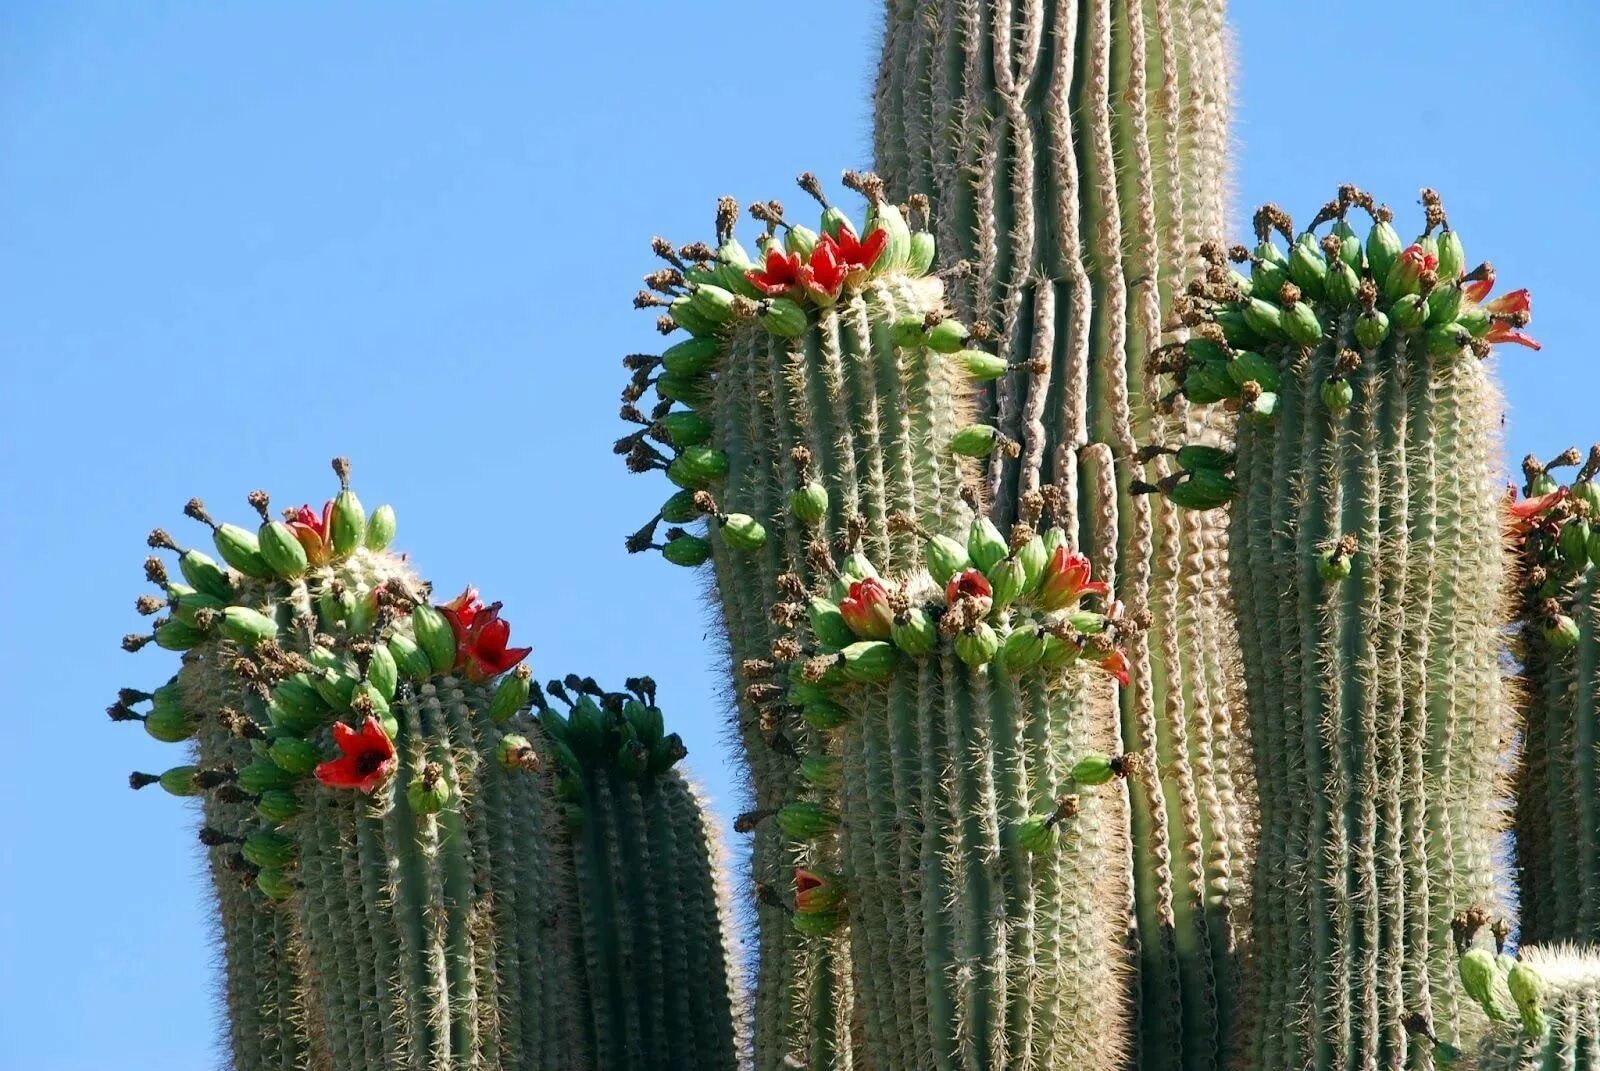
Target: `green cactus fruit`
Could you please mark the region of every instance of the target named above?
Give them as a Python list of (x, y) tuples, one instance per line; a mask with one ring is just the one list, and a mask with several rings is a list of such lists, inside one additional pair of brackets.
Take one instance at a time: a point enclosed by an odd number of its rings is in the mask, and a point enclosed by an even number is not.
[(196, 780), (198, 767), (191, 765), (171, 767), (159, 776), (159, 782), (165, 792), (178, 797), (191, 797), (199, 794), (201, 790)]
[(735, 513), (726, 515), (720, 528), (721, 534), (728, 544), (738, 550), (748, 552), (760, 549), (768, 539), (765, 527), (747, 514)]
[(383, 504), (376, 508), (368, 519), (364, 542), (366, 549), (375, 553), (380, 553), (388, 549), (392, 544), (397, 531), (397, 514), (391, 505)]
[(1114, 778), (1118, 768), (1110, 758), (1100, 752), (1083, 755), (1072, 767), (1071, 776), (1075, 784), (1088, 787), (1102, 785)]
[(156, 740), (166, 743), (179, 743), (193, 736), (198, 726), (198, 721), (178, 707), (167, 707), (157, 706), (146, 715), (143, 722), (146, 732)]
[(981, 667), (994, 658), (1002, 643), (995, 630), (986, 622), (980, 622), (956, 635), (954, 646), (955, 652), (962, 662), (973, 668)]
[[(243, 528), (230, 524), (221, 524), (213, 531), (213, 541), (222, 559), (230, 566), (247, 577), (257, 579), (268, 579), (274, 576), (273, 571), (261, 554), (257, 536)], [(196, 588), (202, 588), (201, 584), (195, 584)]]
[(961, 351), (969, 333), (966, 325), (955, 319), (945, 318), (924, 330), (924, 343), (929, 349), (942, 354), (953, 354)]
[(680, 341), (665, 349), (661, 355), (661, 365), (669, 373), (682, 376), (694, 376), (710, 370), (714, 367), (720, 348), (716, 338), (692, 338)]
[(919, 276), (927, 274), (936, 256), (936, 241), (934, 235), (926, 231), (912, 232), (906, 266), (907, 273), (914, 276)]
[(180, 571), (189, 585), (201, 592), (224, 603), (232, 597), (232, 586), (225, 571), (212, 559), (203, 553), (195, 550), (186, 550), (179, 554)]
[(1021, 675), (1038, 666), (1042, 660), (1045, 652), (1047, 633), (1035, 628), (1022, 627), (1012, 630), (1002, 642), (996, 657), (1002, 671), (1014, 675)]
[(974, 562), (966, 546), (951, 537), (943, 535), (935, 535), (924, 545), (924, 560), (931, 576), (936, 584), (944, 586), (958, 573), (971, 566)]
[(678, 410), (667, 414), (661, 420), (662, 427), (673, 445), (680, 449), (701, 444), (711, 436), (712, 425), (705, 417), (691, 410)]
[(839, 827), (839, 818), (836, 813), (817, 803), (801, 801), (788, 804), (777, 813), (776, 820), (784, 835), (796, 840), (808, 840), (831, 834)]
[(167, 650), (176, 651), (184, 651), (189, 650), (204, 642), (207, 636), (205, 632), (178, 619), (174, 618), (157, 626), (154, 631), (154, 639), (157, 645)]
[(809, 607), (809, 617), (812, 631), (819, 643), (827, 647), (842, 648), (854, 642), (856, 637), (834, 602), (818, 597), (812, 597)]
[(758, 307), (758, 320), (767, 331), (776, 336), (786, 338), (796, 337), (804, 333), (807, 327), (807, 317), (804, 308), (788, 298), (775, 298), (762, 302)]
[(406, 786), (406, 800), (412, 812), (419, 815), (437, 814), (450, 804), (453, 794), (450, 783), (445, 777), (442, 769), (436, 764), (430, 763), (424, 765), (421, 770)]
[(914, 606), (897, 615), (891, 629), (891, 642), (902, 652), (913, 657), (921, 657), (933, 651), (937, 643), (937, 629), (929, 615), (922, 608)]
[(827, 730), (837, 728), (850, 720), (850, 714), (848, 710), (836, 703), (821, 699), (815, 699), (805, 703), (802, 708), (802, 717), (806, 724), (818, 730)]
[(251, 646), (277, 638), (278, 628), (275, 620), (251, 608), (240, 606), (228, 606), (222, 612), (220, 618), (221, 629), (232, 640), (246, 646)]
[(1390, 321), (1387, 314), (1379, 310), (1373, 310), (1364, 313), (1357, 318), (1354, 329), (1354, 336), (1358, 344), (1363, 350), (1372, 351), (1381, 346), (1387, 338), (1390, 330)]
[(1487, 1016), (1494, 1022), (1511, 1022), (1518, 1012), (1505, 981), (1495, 961), (1496, 957), (1486, 949), (1472, 948), (1463, 954), (1458, 966), (1463, 991), (1480, 1005)]
[(951, 449), (959, 455), (976, 458), (987, 457), (997, 446), (996, 430), (993, 426), (984, 424), (973, 424), (959, 430), (951, 439)]
[(898, 657), (896, 649), (891, 642), (873, 640), (860, 640), (844, 646), (839, 653), (844, 672), (849, 679), (861, 683), (882, 683), (894, 669)]
[(993, 381), (1005, 375), (1009, 369), (1007, 361), (998, 355), (975, 349), (961, 349), (954, 354), (954, 360), (971, 379), (981, 382)]
[(790, 494), (789, 507), (796, 519), (807, 525), (816, 525), (826, 518), (829, 507), (829, 496), (826, 488), (820, 481), (812, 480)]
[(257, 535), (258, 547), (261, 557), (277, 576), (287, 579), (292, 579), (303, 575), (310, 566), (304, 547), (285, 523), (277, 521), (269, 521), (262, 524)]
[(241, 854), (250, 862), (259, 867), (283, 870), (293, 866), (297, 855), (293, 840), (289, 837), (278, 833), (263, 831), (251, 834), (241, 845)]
[(702, 445), (688, 447), (668, 466), (667, 475), (673, 482), (686, 489), (703, 489), (726, 477), (729, 462), (726, 454), (720, 450)]
[(457, 650), (456, 638), (449, 622), (439, 610), (423, 602), (413, 607), (410, 617), (414, 637), (419, 648), (425, 654), (434, 673), (447, 673), (454, 667)]
[(290, 736), (279, 736), (268, 748), (267, 758), (289, 774), (302, 775), (312, 772), (323, 759), (320, 749), (308, 741)]
[(288, 822), (301, 812), (303, 808), (299, 797), (292, 791), (284, 789), (269, 789), (260, 793), (256, 801), (255, 808), (258, 815), (268, 822), (276, 825)]
[(295, 884), (288, 874), (279, 869), (263, 868), (257, 872), (254, 881), (256, 888), (267, 898), (274, 901), (284, 901), (290, 899), (295, 893)]

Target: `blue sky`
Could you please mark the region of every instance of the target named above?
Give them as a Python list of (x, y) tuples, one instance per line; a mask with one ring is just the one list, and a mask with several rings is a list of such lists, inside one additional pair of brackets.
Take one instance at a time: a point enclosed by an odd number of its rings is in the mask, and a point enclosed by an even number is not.
[[(102, 717), (118, 686), (156, 684), (171, 670), (172, 655), (121, 653), (117, 638), (134, 626), (145, 532), (159, 523), (194, 541), (205, 533), (179, 515), (191, 494), (237, 519), (255, 486), (286, 504), (328, 495), (331, 455), (351, 454), (362, 498), (398, 507), (400, 540), (444, 592), (472, 582), (505, 606), (540, 675), (653, 673), (694, 767), (727, 813), (737, 796), (722, 736), (718, 666), (699, 579), (652, 558), (624, 556), (620, 539), (656, 508), (664, 481), (627, 475), (611, 453), (621, 354), (651, 345), (650, 319), (628, 308), (655, 232), (683, 241), (708, 236), (716, 195), (794, 198), (793, 175), (867, 165), (878, 5), (858, 0), (813, 0), (803, 34), (756, 24), (737, 0), (596, 5), (548, 0), (530, 4), (0, 3), (0, 400), (0, 483), (8, 502), (1, 528), (0, 678), (10, 691), (0, 864), (0, 1071), (199, 1068), (216, 1064), (212, 955), (191, 820), (177, 800), (125, 788), (126, 772), (171, 765), (175, 751)], [(1237, 2), (1236, 220), (1265, 198), (1306, 216), (1342, 181), (1358, 181), (1409, 214), (1419, 185), (1438, 186), (1473, 259), (1492, 258), (1506, 286), (1531, 286), (1542, 353), (1504, 352), (1511, 457), (1600, 439), (1587, 276), (1600, 218), (1586, 178), (1600, 172), (1594, 140), (1600, 80), (1584, 47), (1600, 34), (1600, 17), (1581, 3), (1543, 3), (1517, 13), (1483, 2), (1293, 4)]]

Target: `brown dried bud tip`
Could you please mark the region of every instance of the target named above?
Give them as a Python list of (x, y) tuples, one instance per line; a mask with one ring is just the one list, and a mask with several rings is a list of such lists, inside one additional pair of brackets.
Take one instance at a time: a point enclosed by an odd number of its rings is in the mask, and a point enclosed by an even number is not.
[(1024, 492), (1020, 497), (1019, 504), (1020, 516), (1025, 524), (1036, 528), (1045, 508), (1045, 496), (1041, 490), (1035, 489)]
[(697, 510), (717, 520), (722, 520), (722, 513), (713, 496), (705, 490), (698, 490), (693, 493), (692, 500)]
[(164, 564), (160, 559), (153, 557), (148, 557), (144, 564), (145, 577), (151, 583), (164, 586), (168, 583), (169, 576)]
[(793, 628), (805, 615), (805, 610), (803, 606), (797, 603), (780, 602), (773, 605), (769, 612), (769, 616), (773, 623), (782, 628)]
[(1435, 227), (1444, 227), (1447, 223), (1441, 197), (1434, 189), (1425, 187), (1420, 190), (1420, 200), (1425, 209), (1426, 229), (1425, 233), (1431, 233)]
[(1284, 282), (1281, 287), (1278, 296), (1281, 305), (1288, 306), (1298, 303), (1301, 299), (1301, 290), (1297, 285), (1291, 282)]
[(1495, 920), (1491, 927), (1491, 932), (1495, 938), (1497, 954), (1503, 953), (1505, 945), (1512, 927), (1506, 918), (1500, 918)]
[(787, 598), (796, 599), (803, 599), (806, 594), (806, 588), (803, 579), (797, 574), (793, 572), (786, 572), (776, 577), (776, 583), (779, 589)]
[(209, 847), (214, 847), (226, 844), (242, 842), (243, 838), (228, 835), (212, 827), (207, 826), (200, 829), (197, 836), (200, 843)]
[(715, 220), (715, 231), (719, 245), (732, 237), (739, 213), (738, 200), (730, 196), (724, 196), (718, 199)]
[(979, 490), (971, 484), (963, 484), (959, 489), (959, 496), (964, 503), (975, 512), (981, 512), (981, 499)]
[(908, 224), (913, 216), (919, 217), (925, 226), (931, 222), (931, 206), (929, 198), (925, 195), (920, 193), (913, 193), (907, 199), (907, 210)]
[(238, 774), (230, 767), (223, 767), (215, 769), (198, 771), (194, 776), (194, 782), (196, 786), (204, 790), (214, 789), (236, 780)]
[(808, 171), (800, 174), (796, 180), (798, 186), (805, 192), (816, 200), (825, 208), (829, 207), (829, 203), (825, 196), (819, 181), (814, 173)]
[(1320, 244), (1324, 253), (1330, 260), (1339, 256), (1342, 248), (1342, 241), (1337, 235), (1329, 234), (1323, 238)]
[(646, 290), (641, 290), (636, 293), (632, 303), (633, 309), (640, 310), (653, 307), (667, 307), (670, 303), (666, 299)]
[(666, 335), (671, 334), (678, 326), (675, 320), (669, 316), (663, 315), (656, 320), (656, 327), (659, 333)]
[(216, 528), (215, 523), (208, 514), (201, 499), (196, 497), (190, 499), (185, 505), (183, 511), (186, 516), (210, 527)]
[(1368, 210), (1374, 221), (1380, 223), (1391, 222), (1394, 215), (1393, 211), (1385, 203), (1374, 207), (1370, 207)]
[(1045, 514), (1052, 517), (1059, 517), (1065, 514), (1066, 499), (1059, 487), (1053, 484), (1046, 484), (1037, 489), (1044, 506)]
[(1258, 208), (1253, 218), (1253, 229), (1259, 241), (1266, 241), (1275, 228), (1288, 240), (1293, 241), (1291, 217), (1275, 204), (1269, 203)]
[(664, 293), (670, 293), (684, 284), (684, 277), (678, 270), (669, 268), (656, 271), (643, 276), (643, 281), (652, 289)]
[(160, 776), (136, 771), (129, 774), (129, 782), (130, 788), (137, 791), (152, 784), (160, 782)]
[(781, 636), (773, 641), (771, 648), (771, 655), (774, 660), (785, 663), (798, 659), (802, 653), (802, 648), (798, 641), (792, 636)]
[(1227, 257), (1221, 242), (1214, 240), (1205, 240), (1198, 246), (1198, 253), (1201, 259), (1212, 265), (1222, 265)]
[(339, 456), (332, 459), (331, 466), (344, 491), (349, 489), (349, 480), (352, 468), (351, 462), (348, 457)]
[(132, 710), (125, 704), (120, 701), (107, 707), (106, 712), (112, 722), (121, 722), (137, 720), (144, 720), (144, 716)]
[(1325, 203), (1320, 209), (1310, 224), (1309, 229), (1313, 230), (1322, 223), (1336, 218), (1342, 214), (1343, 204), (1337, 199)]
[(162, 528), (154, 528), (147, 537), (147, 545), (152, 548), (178, 551), (179, 547)]
[(1346, 533), (1340, 537), (1333, 548), (1332, 557), (1338, 559), (1353, 557), (1359, 549), (1359, 542), (1357, 536), (1351, 533)]
[(750, 685), (745, 689), (744, 696), (749, 705), (759, 707), (780, 699), (784, 695), (784, 690), (781, 686), (768, 682), (763, 682)]
[(1245, 405), (1252, 405), (1258, 400), (1263, 392), (1259, 383), (1251, 379), (1241, 386), (1240, 391), (1241, 402)]
[(149, 616), (159, 612), (167, 606), (166, 600), (148, 594), (139, 597), (136, 601), (136, 611), (143, 616)]
[(1009, 535), (1008, 544), (1009, 549), (1013, 552), (1019, 551), (1031, 541), (1036, 533), (1030, 524), (1019, 522), (1013, 525)]
[(838, 656), (822, 655), (811, 659), (805, 663), (802, 669), (802, 678), (809, 683), (820, 683), (828, 672), (839, 660)]
[(153, 639), (151, 635), (127, 634), (122, 638), (121, 643), (122, 648), (130, 653), (139, 651)]
[(773, 205), (777, 202), (754, 202), (748, 207), (749, 214), (755, 219), (768, 225), (769, 228), (783, 224), (781, 203), (774, 211)]
[(1079, 813), (1079, 798), (1077, 794), (1067, 793), (1057, 796), (1055, 809), (1045, 823), (1052, 826), (1060, 822), (1072, 819)]
[(1414, 1037), (1419, 1036), (1424, 1037), (1434, 1044), (1439, 1044), (1439, 1040), (1427, 1016), (1420, 1012), (1412, 1012), (1405, 1017), (1402, 1024), (1408, 1036)]
[(351, 711), (359, 717), (364, 718), (370, 716), (375, 712), (370, 695), (364, 690), (356, 692), (350, 702)]
[[(742, 813), (737, 816), (733, 824), (733, 828), (736, 833), (751, 833), (761, 821), (775, 813), (772, 809), (765, 810), (754, 810)], [(758, 889), (762, 887), (764, 883), (758, 883)]]
[(1360, 354), (1355, 350), (1347, 348), (1342, 350), (1335, 359), (1334, 370), (1335, 376), (1347, 376), (1352, 374), (1360, 368), (1363, 362)]
[(1575, 466), (1582, 462), (1583, 456), (1576, 447), (1570, 447), (1549, 461), (1546, 466), (1547, 469), (1559, 467)]
[(1247, 262), (1251, 259), (1250, 250), (1244, 244), (1234, 244), (1228, 248), (1228, 259), (1236, 263), (1243, 263)]
[(843, 173), (842, 182), (848, 188), (859, 193), (871, 202), (876, 203), (883, 200), (883, 182), (877, 175), (871, 172), (859, 172), (847, 170)]
[(775, 669), (774, 663), (759, 659), (746, 659), (741, 662), (740, 671), (747, 679), (754, 680), (764, 679), (771, 676)]
[(268, 512), (270, 501), (268, 494), (263, 490), (258, 489), (252, 491), (246, 496), (247, 502), (261, 517), (263, 522), (269, 522), (271, 518)]
[(1522, 459), (1521, 468), (1524, 475), (1530, 483), (1544, 472), (1544, 468), (1535, 455), (1529, 453)]
[(1486, 338), (1473, 338), (1468, 347), (1474, 356), (1481, 360), (1488, 358), (1492, 352), (1493, 346)]
[(682, 257), (699, 262), (709, 262), (715, 260), (715, 252), (705, 242), (694, 242), (681, 247), (679, 252)]

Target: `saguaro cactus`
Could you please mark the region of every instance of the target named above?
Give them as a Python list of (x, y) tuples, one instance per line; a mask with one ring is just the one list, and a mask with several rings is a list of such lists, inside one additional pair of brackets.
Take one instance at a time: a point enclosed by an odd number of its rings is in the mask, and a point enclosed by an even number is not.
[[(623, 416), (643, 427), (618, 443), (636, 471), (662, 469), (683, 488), (629, 544), (688, 566), (712, 560), (740, 688), (740, 727), (754, 777), (756, 808), (741, 823), (757, 832), (754, 866), (762, 930), (754, 1054), (758, 1066), (849, 1067), (855, 1044), (868, 1067), (1113, 1066), (1123, 1046), (1113, 961), (1123, 897), (1116, 846), (1117, 794), (1087, 788), (1113, 776), (1102, 755), (1110, 693), (1082, 683), (1075, 660), (1126, 673), (1115, 640), (1138, 630), (1125, 617), (1078, 607), (1095, 586), (1065, 530), (1035, 531), (1043, 513), (1073, 517), (1050, 488), (1038, 488), (1010, 535), (973, 515), (967, 458), (1011, 446), (992, 426), (969, 423), (971, 384), (1008, 371), (945, 307), (928, 232), (912, 232), (872, 175), (846, 175), (872, 205), (864, 238), (807, 174), (800, 185), (824, 204), (820, 233), (789, 221), (774, 201), (751, 208), (767, 225), (758, 268), (732, 237), (735, 205), (719, 207), (717, 247), (656, 245), (671, 266), (651, 275), (638, 304), (668, 306), (662, 327), (691, 333), (660, 356), (634, 356)], [(671, 527), (657, 544), (659, 526), (701, 519), (706, 535)], [(635, 404), (652, 385), (661, 399), (647, 418)], [(1085, 759), (1096, 774), (1072, 772)]]
[(576, 880), (580, 946), (589, 1014), (589, 1041), (599, 1069), (733, 1069), (737, 1064), (734, 1006), (740, 998), (723, 921), (728, 915), (719, 864), (723, 853), (695, 788), (673, 767), (686, 752), (677, 734), (666, 734), (650, 678), (630, 679), (627, 693), (605, 693), (591, 680), (572, 676), (545, 689), (570, 705), (567, 715), (557, 711), (536, 687), (533, 695), (557, 765), (556, 795), (566, 804)]
[(224, 566), (156, 531), (151, 546), (178, 552), (183, 582), (172, 579), (156, 558), (146, 568), (163, 593), (140, 600), (142, 612), (170, 611), (148, 634), (124, 641), (131, 650), (154, 643), (186, 654), (178, 676), (149, 696), (129, 691), (112, 710), (114, 718), (139, 721), (161, 741), (197, 741), (195, 761), (159, 776), (134, 774), (134, 787), (158, 782), (174, 793), (207, 798), (201, 840), (209, 846), (219, 886), (235, 1066), (245, 1071), (268, 1067), (398, 1068), (586, 1066), (581, 991), (570, 983), (575, 960), (571, 873), (559, 835), (560, 814), (547, 784), (522, 757), (503, 754), (529, 697), (528, 675), (497, 604), (483, 607), (472, 591), (436, 609), (405, 558), (387, 551), (395, 516), (386, 506), (368, 516), (347, 485), (319, 516), (307, 508), (273, 521), (265, 493), (250, 496), (263, 521), (257, 532), (214, 522), (197, 499), (185, 512), (212, 528)]
[[(1451, 939), (1474, 927), (1496, 896), (1491, 850), (1499, 819), (1497, 756), (1507, 738), (1498, 655), (1504, 569), (1497, 492), (1499, 396), (1480, 359), (1495, 341), (1528, 341), (1515, 330), (1529, 318), (1525, 291), (1484, 303), (1494, 279), (1488, 265), (1466, 272), (1461, 242), (1432, 191), (1423, 191), (1427, 230), (1403, 250), (1386, 210), (1348, 186), (1295, 238), (1288, 216), (1271, 205), (1256, 213), (1257, 247), (1230, 252), (1253, 267), (1248, 279), (1228, 269), (1220, 245), (1203, 249), (1211, 267), (1178, 312), (1197, 334), (1161, 356), (1185, 397), (1239, 414), (1237, 453), (1195, 444), (1176, 452), (1177, 472), (1136, 487), (1192, 508), (1214, 507), (1237, 495), (1230, 512), (1230, 564), (1240, 623), (1260, 800), (1260, 848), (1252, 897), (1245, 1063), (1252, 1067), (1404, 1067), (1418, 1052), (1406, 1020), (1455, 1043), (1464, 1022)], [(1364, 247), (1344, 217), (1359, 205), (1375, 220)], [(1274, 230), (1293, 243), (1287, 252), (1272, 243)]]
[(1131, 682), (1121, 693), (1123, 747), (1151, 755), (1131, 793), (1139, 1023), (1137, 1064), (1144, 1069), (1217, 1067), (1236, 1010), (1233, 902), (1246, 881), (1249, 755), (1237, 722), (1234, 633), (1222, 603), (1225, 550), (1219, 521), (1128, 496), (1111, 469), (1142, 444), (1172, 440), (1204, 423), (1205, 415), (1160, 406), (1146, 356), (1159, 345), (1163, 309), (1189, 278), (1194, 249), (1223, 226), (1229, 66), (1220, 0), (1017, 4), (980, 0), (889, 0), (876, 100), (876, 162), (893, 196), (926, 195), (934, 205), (940, 247), (949, 260), (968, 258), (974, 272), (951, 286), (951, 301), (962, 314), (993, 326), (1006, 360), (1043, 362), (1043, 371), (1015, 371), (990, 383), (979, 404), (1021, 453), (991, 457), (987, 473), (991, 517), (1003, 527), (1022, 515), (1030, 491), (1052, 481), (1073, 503), (1063, 522), (1127, 603), (1150, 614), (1150, 631), (1130, 641)]
[(1593, 525), (1600, 516), (1600, 492), (1592, 481), (1600, 468), (1600, 447), (1595, 447), (1570, 485), (1559, 486), (1550, 470), (1579, 463), (1580, 453), (1571, 449), (1546, 465), (1531, 456), (1525, 460), (1525, 498), (1508, 504), (1508, 523), (1517, 555), (1516, 592), (1523, 681), (1517, 697), (1522, 749), (1516, 776), (1515, 857), (1519, 880), (1520, 932), (1524, 940), (1539, 943), (1600, 940), (1600, 803), (1597, 799), (1596, 750), (1600, 745), (1600, 715), (1596, 708), (1600, 669), (1595, 561), (1600, 561), (1600, 542)]
[(1459, 1065), (1478, 1071), (1554, 1071), (1593, 1066), (1600, 1060), (1600, 959), (1592, 946), (1559, 944), (1521, 948), (1516, 956), (1491, 957), (1481, 952), (1462, 962), (1462, 987), (1479, 1001), (1492, 1023), (1473, 1055)]

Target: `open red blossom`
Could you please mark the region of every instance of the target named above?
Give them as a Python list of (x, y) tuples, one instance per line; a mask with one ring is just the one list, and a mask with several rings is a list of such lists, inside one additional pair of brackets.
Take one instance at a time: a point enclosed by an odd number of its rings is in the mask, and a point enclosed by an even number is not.
[(877, 578), (868, 577), (851, 584), (847, 596), (839, 602), (839, 610), (852, 632), (862, 639), (882, 640), (890, 638), (895, 615), (889, 604), (889, 596), (886, 588)]
[(981, 571), (969, 567), (953, 576), (947, 584), (946, 591), (947, 602), (952, 606), (962, 598), (981, 599), (985, 600), (992, 599), (993, 589), (986, 577)]
[(325, 565), (332, 559), (332, 549), (329, 534), (334, 502), (330, 500), (325, 503), (320, 518), (309, 504), (302, 505), (288, 525), (294, 535), (304, 548), (311, 565)]
[(837, 247), (840, 260), (847, 270), (849, 281), (858, 284), (871, 270), (880, 258), (888, 243), (888, 233), (881, 228), (873, 230), (863, 242), (849, 226), (842, 226), (833, 240)]
[(768, 249), (763, 268), (746, 271), (746, 278), (763, 293), (773, 297), (790, 295), (801, 288), (802, 259), (798, 253), (786, 253), (775, 245)]
[(398, 762), (394, 745), (376, 718), (369, 715), (358, 730), (343, 722), (335, 722), (333, 726), (333, 740), (342, 753), (341, 757), (318, 765), (313, 773), (320, 782), (334, 788), (350, 788), (371, 794), (394, 770)]
[(1491, 292), (1495, 283), (1495, 274), (1492, 265), (1485, 263), (1472, 273), (1478, 277), (1465, 280), (1463, 287), (1463, 293), (1466, 299), (1474, 303), (1481, 303), (1486, 296)]
[(1126, 656), (1123, 651), (1117, 648), (1110, 648), (1102, 652), (1094, 652), (1089, 655), (1089, 659), (1093, 662), (1102, 670), (1110, 674), (1123, 686), (1127, 686), (1130, 681), (1129, 666)]
[(818, 240), (811, 253), (808, 263), (799, 269), (798, 276), (801, 285), (812, 299), (819, 305), (832, 304), (838, 297), (846, 280), (848, 269), (843, 260), (838, 246), (831, 237), (824, 235)]
[(524, 660), (531, 651), (531, 647), (509, 648), (510, 624), (499, 616), (502, 603), (482, 605), (475, 589), (468, 587), (461, 595), (438, 608), (451, 625), (457, 644), (455, 670), (471, 681), (482, 681), (508, 671)]
[(837, 883), (822, 875), (802, 868), (797, 868), (794, 873), (795, 901), (796, 909), (803, 913), (814, 913), (831, 910), (838, 906), (842, 892)]
[(1513, 343), (1536, 351), (1542, 349), (1542, 345), (1518, 329), (1526, 325), (1531, 315), (1531, 295), (1526, 288), (1511, 291), (1487, 302), (1482, 301), (1493, 287), (1493, 276), (1490, 272), (1484, 282), (1469, 284), (1465, 294), (1482, 303), (1482, 307), (1493, 319), (1485, 340), (1492, 344)]
[(1515, 537), (1526, 534), (1538, 524), (1541, 515), (1558, 505), (1568, 496), (1569, 488), (1562, 487), (1546, 494), (1518, 500), (1515, 486), (1508, 485), (1505, 503), (1506, 521), (1505, 527), (1508, 535)]
[(1529, 289), (1523, 288), (1502, 295), (1484, 304), (1483, 308), (1493, 315), (1504, 315), (1531, 314), (1531, 299)]
[(1057, 547), (1046, 564), (1038, 600), (1042, 609), (1052, 611), (1076, 607), (1085, 595), (1106, 595), (1110, 589), (1104, 581), (1090, 580), (1091, 564), (1086, 556), (1063, 545)]

